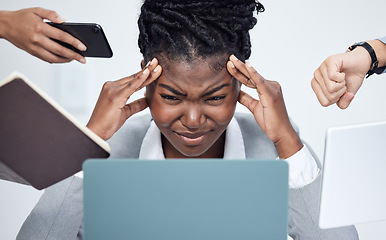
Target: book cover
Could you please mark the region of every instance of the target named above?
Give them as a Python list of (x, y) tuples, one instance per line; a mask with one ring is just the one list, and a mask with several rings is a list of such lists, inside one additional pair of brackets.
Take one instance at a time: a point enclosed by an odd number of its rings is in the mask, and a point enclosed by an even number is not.
[(82, 163), (89, 158), (105, 158), (109, 156), (110, 148), (108, 144), (93, 132), (79, 122), (65, 110), (31, 82), (24, 76), (18, 73), (14, 73), (0, 83), (0, 179), (31, 185), (40, 190), (71, 176), (82, 170)]

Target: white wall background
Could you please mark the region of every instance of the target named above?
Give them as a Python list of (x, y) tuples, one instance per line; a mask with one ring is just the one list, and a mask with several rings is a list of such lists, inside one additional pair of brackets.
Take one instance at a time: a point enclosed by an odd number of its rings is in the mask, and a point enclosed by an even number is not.
[[(386, 35), (384, 31), (386, 20), (386, 2), (382, 0), (326, 0), (322, 1), (310, 0), (267, 0), (262, 2), (266, 8), (266, 12), (260, 15), (258, 24), (252, 32), (253, 50), (250, 61), (260, 73), (268, 79), (278, 81), (282, 86), (289, 114), (300, 127), (300, 136), (311, 145), (321, 160), (323, 156), (325, 129), (333, 126), (381, 120), (386, 120), (386, 94), (382, 94), (386, 88), (386, 75), (372, 77), (366, 80), (349, 109), (342, 111), (335, 106), (324, 108), (320, 106), (310, 86), (310, 82), (314, 71), (326, 57), (332, 54), (344, 52), (348, 46), (357, 41), (377, 38)], [(83, 1), (69, 0), (65, 1), (21, 0), (10, 1), (0, 0), (0, 10), (13, 10), (37, 6), (55, 10), (61, 14), (69, 22), (97, 22), (103, 27), (114, 53), (113, 59), (88, 59), (86, 66), (75, 62), (62, 65), (54, 65), (43, 62), (18, 49), (4, 40), (0, 40), (0, 80), (15, 70), (21, 72), (62, 105), (83, 123), (87, 123), (103, 83), (109, 80), (116, 80), (134, 73), (140, 69), (141, 56), (137, 46), (137, 21), (141, 0)], [(22, 223), (42, 193), (30, 187), (0, 180), (0, 239), (14, 239)], [(386, 222), (358, 224), (357, 226), (361, 239), (366, 240), (386, 239)], [(242, 106), (238, 111), (246, 111)], [(134, 98), (143, 95), (139, 92)]]

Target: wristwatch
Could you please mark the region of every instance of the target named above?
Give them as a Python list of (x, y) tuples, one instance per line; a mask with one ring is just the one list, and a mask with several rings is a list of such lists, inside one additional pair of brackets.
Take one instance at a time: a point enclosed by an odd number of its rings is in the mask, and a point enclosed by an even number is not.
[(373, 74), (376, 73), (378, 74), (383, 72), (383, 69), (381, 72), (378, 68), (378, 62), (377, 57), (374, 50), (371, 46), (371, 45), (366, 42), (362, 41), (364, 42), (359, 42), (354, 44), (348, 48), (348, 51), (352, 51), (353, 50), (357, 47), (360, 46), (366, 49), (370, 55), (372, 63), (371, 62), (371, 66), (369, 70), (366, 74), (366, 78), (367, 78)]

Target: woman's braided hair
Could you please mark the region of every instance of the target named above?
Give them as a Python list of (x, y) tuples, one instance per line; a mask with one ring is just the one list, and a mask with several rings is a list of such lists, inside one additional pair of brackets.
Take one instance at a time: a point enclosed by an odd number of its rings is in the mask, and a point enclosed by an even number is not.
[(189, 62), (200, 57), (204, 59), (211, 56), (221, 54), (235, 54), (239, 59), (244, 60), (249, 59), (251, 52), (251, 46), (249, 30), (253, 28), (257, 21), (253, 15), (255, 10), (258, 12), (264, 12), (264, 6), (254, 0), (145, 0), (141, 8), (141, 12), (138, 23), (140, 33), (138, 42), (140, 50), (144, 57), (145, 61), (162, 54), (170, 60), (183, 61)]

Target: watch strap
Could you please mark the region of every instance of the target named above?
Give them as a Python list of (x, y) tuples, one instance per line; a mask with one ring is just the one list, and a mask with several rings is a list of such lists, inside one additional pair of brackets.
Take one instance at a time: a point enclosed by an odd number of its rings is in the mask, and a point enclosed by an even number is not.
[(371, 66), (369, 70), (366, 74), (366, 78), (367, 78), (373, 74), (376, 73), (378, 74), (384, 71), (378, 68), (378, 62), (376, 54), (374, 50), (371, 45), (366, 42), (358, 42), (349, 47), (348, 50), (351, 51), (355, 49), (356, 47), (360, 46), (366, 49), (368, 52), (371, 58), (372, 64), (371, 62)]

